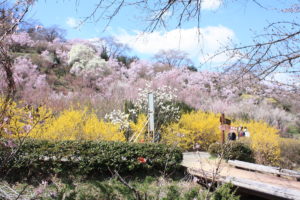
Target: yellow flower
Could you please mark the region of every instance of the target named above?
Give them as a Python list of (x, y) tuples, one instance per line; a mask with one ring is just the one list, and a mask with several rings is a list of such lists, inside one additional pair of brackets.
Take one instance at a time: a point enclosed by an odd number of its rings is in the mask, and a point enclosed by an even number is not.
[(279, 160), (280, 154), (280, 136), (278, 135), (278, 131), (276, 128), (272, 127), (265, 122), (261, 121), (253, 121), (247, 122), (238, 121), (234, 122), (233, 126), (238, 126), (242, 125), (243, 127), (247, 127), (247, 128), (250, 133), (250, 144), (255, 154), (256, 161), (260, 163), (265, 164), (277, 165)]
[(123, 131), (120, 131), (120, 127), (111, 123), (102, 121), (98, 119), (96, 115), (93, 111), (89, 112), (87, 108), (80, 110), (72, 108), (64, 111), (47, 123), (46, 127), (43, 133), (38, 135), (31, 136), (38, 139), (57, 140), (96, 140), (119, 141), (125, 141), (125, 137)]
[(185, 149), (191, 149), (196, 143), (200, 144), (201, 149), (207, 149), (211, 143), (217, 142), (220, 138), (219, 121), (219, 116), (213, 113), (207, 112), (199, 111), (187, 114), (183, 114), (181, 118), (178, 123), (173, 123), (165, 127), (163, 133), (163, 141), (169, 144), (177, 144), (181, 147)]

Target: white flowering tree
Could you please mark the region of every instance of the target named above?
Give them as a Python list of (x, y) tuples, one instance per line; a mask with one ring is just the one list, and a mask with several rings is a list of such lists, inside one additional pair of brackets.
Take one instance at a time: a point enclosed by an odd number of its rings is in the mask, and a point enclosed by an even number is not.
[(175, 94), (176, 90), (170, 87), (166, 86), (161, 87), (157, 89), (152, 89), (148, 84), (147, 87), (143, 89), (139, 89), (138, 99), (134, 103), (131, 102), (125, 105), (125, 113), (119, 110), (115, 110), (105, 116), (105, 119), (115, 124), (121, 125), (120, 128), (125, 131), (127, 138), (132, 134), (130, 124), (130, 120), (135, 122), (139, 114), (148, 114), (148, 94), (153, 92), (155, 100), (154, 110), (155, 108), (155, 128), (158, 133), (163, 125), (171, 122), (178, 121), (180, 117), (180, 109), (176, 103), (177, 96)]
[(69, 57), (68, 64), (72, 66), (70, 72), (78, 76), (82, 75), (90, 77), (91, 75), (94, 77), (99, 76), (106, 72), (108, 69), (107, 64), (105, 60), (100, 58), (100, 57), (94, 49), (86, 45), (82, 44), (75, 44), (71, 49), (69, 53)]
[(171, 89), (173, 88), (167, 86), (163, 86), (157, 89), (153, 89), (148, 85), (147, 87), (143, 89), (139, 89), (138, 99), (134, 102), (134, 107), (133, 109), (129, 109), (130, 114), (133, 116), (139, 115), (137, 114), (142, 113), (148, 114), (148, 94), (153, 92), (154, 96), (154, 106), (155, 112), (154, 110), (155, 118), (155, 129), (159, 131), (162, 126), (163, 125), (171, 122), (178, 121), (180, 117), (180, 108), (176, 105), (176, 101), (177, 97), (175, 94), (176, 93), (176, 89)]
[(128, 129), (130, 124), (129, 121), (129, 114), (127, 114), (123, 112), (120, 110), (114, 110), (110, 113), (105, 115), (105, 119), (108, 121), (109, 121), (114, 124), (118, 124), (122, 130), (126, 130)]
[(129, 114), (126, 113), (121, 111), (122, 110), (114, 110), (110, 113), (105, 115), (105, 120), (106, 120), (114, 124), (119, 125), (121, 130), (124, 131), (125, 137), (127, 140), (127, 141), (129, 140), (131, 135), (132, 135), (132, 130), (131, 132), (130, 125)]

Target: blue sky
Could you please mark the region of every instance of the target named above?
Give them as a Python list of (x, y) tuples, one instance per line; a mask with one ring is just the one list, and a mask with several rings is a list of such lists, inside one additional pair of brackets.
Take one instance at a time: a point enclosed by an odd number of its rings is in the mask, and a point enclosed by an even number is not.
[[(131, 54), (135, 54), (142, 58), (150, 58), (161, 49), (167, 50), (177, 48), (187, 52), (196, 65), (206, 57), (212, 54), (222, 45), (226, 45), (232, 40), (239, 43), (246, 44), (251, 43), (253, 32), (260, 33), (269, 22), (284, 20), (297, 20), (297, 15), (293, 14), (279, 12), (271, 9), (264, 9), (251, 2), (246, 0), (236, 1), (227, 1), (223, 4), (221, 0), (206, 0), (201, 18), (201, 35), (197, 41), (197, 25), (196, 21), (191, 21), (184, 23), (181, 30), (175, 29), (173, 25), (177, 19), (170, 19), (171, 26), (167, 29), (159, 29), (152, 33), (141, 34), (145, 27), (146, 22), (143, 19), (143, 11), (133, 8), (125, 9), (111, 22), (108, 28), (104, 32), (104, 28), (107, 22), (105, 19), (101, 19), (97, 22), (83, 24), (79, 29), (74, 27), (84, 17), (89, 15), (98, 0), (82, 0), (76, 5), (75, 0), (66, 0), (62, 1), (56, 0), (39, 0), (30, 13), (30, 17), (37, 20), (45, 26), (57, 25), (67, 31), (67, 39), (81, 38), (88, 39), (110, 35), (114, 36), (120, 41), (127, 44), (133, 49)], [(269, 8), (274, 7), (274, 2), (281, 2), (283, 7), (286, 5), (284, 0), (279, 1), (263, 0), (264, 4)], [(215, 61), (220, 63), (225, 58), (221, 57)]]

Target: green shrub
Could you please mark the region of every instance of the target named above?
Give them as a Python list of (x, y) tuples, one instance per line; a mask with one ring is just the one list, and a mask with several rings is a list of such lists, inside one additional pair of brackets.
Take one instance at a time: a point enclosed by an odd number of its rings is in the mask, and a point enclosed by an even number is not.
[[(31, 140), (26, 140), (26, 141), (15, 158), (15, 162), (10, 163), (13, 169), (14, 175), (20, 174), (73, 174), (88, 175), (100, 173), (107, 173), (116, 169), (119, 173), (140, 172), (169, 172), (178, 168), (182, 160), (182, 153), (180, 149), (160, 144), (120, 143), (122, 142), (107, 142), (103, 141), (99, 142), (89, 141), (53, 141)], [(4, 156), (4, 152), (0, 151), (0, 156)]]
[(165, 200), (179, 200), (180, 198), (180, 192), (178, 191), (179, 189), (177, 186), (173, 185), (172, 185), (168, 187), (167, 197), (162, 199)]
[(230, 144), (229, 142), (229, 147), (227, 152), (226, 159), (232, 159), (244, 161), (249, 162), (254, 162), (253, 155), (253, 153), (251, 149), (247, 144), (240, 142), (231, 142)]
[(209, 146), (208, 152), (213, 156), (219, 156), (223, 155), (223, 158), (227, 160), (237, 160), (249, 162), (253, 162), (254, 161), (253, 157), (253, 153), (250, 147), (246, 144), (242, 142), (236, 141), (232, 142), (225, 143), (224, 145), (223, 145), (219, 143), (214, 143)]
[(195, 188), (191, 188), (189, 191), (184, 194), (184, 199), (187, 200), (194, 200), (201, 199), (201, 194), (199, 192), (200, 189), (196, 187)]
[(221, 155), (222, 145), (219, 143), (214, 143), (210, 145), (208, 149), (208, 153), (209, 152), (211, 156), (216, 157), (220, 155)]
[(223, 184), (220, 188), (219, 186), (216, 191), (214, 191), (213, 195), (212, 200), (239, 200), (240, 198), (240, 197), (235, 195), (236, 190), (235, 192), (233, 189), (233, 184), (229, 183), (225, 183), (227, 184)]

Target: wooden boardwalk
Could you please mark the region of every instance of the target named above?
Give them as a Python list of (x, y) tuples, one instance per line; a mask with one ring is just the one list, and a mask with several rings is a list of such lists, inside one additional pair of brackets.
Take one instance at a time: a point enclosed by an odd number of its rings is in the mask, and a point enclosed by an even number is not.
[[(265, 171), (264, 173), (256, 171), (252, 169), (243, 169), (237, 168), (231, 164), (224, 162), (225, 161), (220, 162), (219, 159), (210, 159), (208, 154), (203, 152), (198, 153), (184, 153), (184, 158), (182, 164), (182, 166), (186, 167), (189, 173), (197, 177), (201, 178), (212, 179), (214, 176), (218, 182), (231, 182), (238, 187), (245, 189), (249, 191), (254, 194), (256, 193), (266, 198), (273, 199), (291, 199), (300, 200), (300, 182), (292, 177), (283, 176), (279, 177), (279, 176), (271, 172)], [(219, 166), (218, 170), (215, 169)]]

